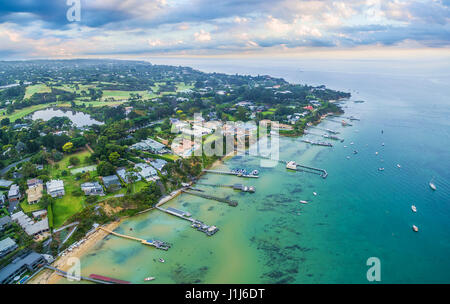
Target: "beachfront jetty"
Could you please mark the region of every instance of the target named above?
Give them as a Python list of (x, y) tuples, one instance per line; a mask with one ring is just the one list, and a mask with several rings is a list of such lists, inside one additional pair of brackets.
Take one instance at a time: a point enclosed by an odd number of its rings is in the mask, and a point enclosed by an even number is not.
[(219, 230), (216, 226), (212, 225), (212, 226), (207, 225), (200, 221), (196, 219), (189, 217), (191, 216), (188, 212), (180, 210), (170, 207), (166, 209), (164, 209), (160, 207), (156, 207), (156, 209), (163, 212), (177, 217), (187, 221), (191, 222), (191, 227), (199, 231), (204, 233), (209, 236), (213, 235)]
[(108, 233), (119, 237), (137, 241), (144, 245), (152, 246), (158, 249), (164, 250), (168, 250), (171, 246), (167, 243), (162, 241), (156, 240), (146, 240), (135, 237), (122, 234), (109, 230), (103, 227), (98, 228)]
[(233, 175), (238, 177), (251, 178), (257, 178), (260, 176), (256, 175), (250, 174), (245, 174), (238, 172), (226, 171), (214, 170), (210, 170), (204, 169), (203, 172), (218, 174), (227, 175)]
[(181, 191), (184, 193), (185, 193), (196, 196), (212, 200), (215, 200), (221, 202), (226, 203), (230, 206), (236, 207), (238, 204), (238, 202), (233, 200), (231, 200), (224, 198), (214, 196), (206, 194), (200, 193), (184, 190)]

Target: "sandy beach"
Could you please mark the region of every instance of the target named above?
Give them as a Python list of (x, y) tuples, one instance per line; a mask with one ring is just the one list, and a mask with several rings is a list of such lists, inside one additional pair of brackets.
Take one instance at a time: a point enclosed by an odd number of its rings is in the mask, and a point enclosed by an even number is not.
[[(108, 233), (100, 229), (98, 229), (87, 237), (85, 242), (78, 247), (72, 250), (71, 252), (67, 252), (65, 256), (61, 256), (56, 259), (52, 264), (52, 266), (62, 270), (66, 271), (73, 265), (68, 264), (69, 258), (79, 258), (92, 248), (96, 243), (100, 241), (108, 235)], [(41, 272), (26, 284), (56, 284), (62, 278), (54, 272), (50, 270), (44, 270)], [(108, 224), (105, 228), (109, 230), (113, 230), (117, 228), (123, 220), (119, 220)]]

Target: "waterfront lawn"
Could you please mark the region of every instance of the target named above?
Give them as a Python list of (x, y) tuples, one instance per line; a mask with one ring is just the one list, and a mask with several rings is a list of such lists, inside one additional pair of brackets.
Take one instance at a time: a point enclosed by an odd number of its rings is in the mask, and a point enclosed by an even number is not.
[[(54, 166), (51, 166), (50, 171), (51, 176), (53, 177), (59, 174), (64, 170), (68, 170), (67, 171), (88, 166), (88, 165), (83, 163), (86, 156), (90, 156), (91, 152), (87, 150), (82, 150), (82, 151), (66, 155), (65, 155), (61, 161), (57, 162), (57, 163), (59, 167), (57, 170)], [(72, 157), (75, 156), (79, 158), (80, 160), (80, 165), (77, 166), (72, 168), (68, 169), (68, 166), (70, 166), (70, 158)]]
[(73, 191), (80, 188), (80, 182), (75, 180), (73, 176), (67, 176), (60, 178), (64, 181), (65, 195), (61, 198), (56, 198), (52, 206), (53, 214), (53, 219), (54, 227), (57, 228), (63, 225), (65, 221), (69, 218), (74, 214), (80, 212), (84, 207), (85, 195), (77, 197), (72, 195)]

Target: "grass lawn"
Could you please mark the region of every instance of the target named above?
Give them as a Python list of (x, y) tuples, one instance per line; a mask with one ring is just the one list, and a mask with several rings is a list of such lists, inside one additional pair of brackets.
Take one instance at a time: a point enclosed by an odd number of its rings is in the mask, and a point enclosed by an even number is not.
[(31, 85), (26, 87), (25, 95), (24, 98), (30, 98), (33, 94), (38, 93), (50, 93), (51, 91), (51, 89), (45, 84), (38, 84), (34, 85)]
[(45, 209), (47, 208), (40, 203), (42, 202), (39, 202), (35, 204), (28, 204), (28, 202), (25, 198), (20, 204), (20, 206), (24, 212), (25, 213), (30, 213), (38, 210)]
[(82, 181), (75, 181), (75, 175), (61, 176), (61, 172), (65, 170), (69, 171), (68, 166), (70, 166), (69, 158), (73, 156), (77, 156), (80, 159), (81, 163), (78, 167), (84, 167), (87, 165), (83, 163), (85, 157), (92, 154), (87, 150), (82, 151), (64, 156), (62, 160), (58, 162), (59, 168), (57, 169), (53, 166), (49, 166), (50, 176), (54, 179), (60, 179), (64, 181), (65, 195), (61, 198), (57, 198), (53, 205), (54, 227), (57, 228), (63, 225), (66, 220), (74, 214), (84, 209), (85, 195), (77, 197), (72, 195), (73, 191), (79, 188)]
[(0, 117), (1, 119), (5, 118), (9, 118), (11, 122), (13, 122), (17, 119), (22, 118), (38, 110), (44, 109), (50, 106), (48, 105), (50, 104), (37, 104), (39, 105), (35, 105), (18, 110), (15, 111), (11, 114), (7, 115), (5, 110), (0, 112)]
[(76, 197), (72, 195), (72, 191), (80, 187), (80, 181), (75, 181), (74, 176), (68, 176), (60, 178), (64, 181), (65, 195), (61, 198), (56, 198), (53, 207), (53, 214), (54, 228), (57, 228), (63, 225), (66, 220), (74, 214), (81, 211), (84, 206), (85, 196)]

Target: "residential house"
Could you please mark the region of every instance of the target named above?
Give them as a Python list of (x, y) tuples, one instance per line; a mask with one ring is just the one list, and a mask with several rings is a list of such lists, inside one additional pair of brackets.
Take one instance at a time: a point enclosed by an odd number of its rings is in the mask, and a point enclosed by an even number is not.
[(81, 184), (81, 188), (85, 195), (96, 195), (103, 196), (104, 194), (103, 187), (97, 182), (89, 182)]
[(141, 150), (144, 151), (148, 151), (152, 153), (159, 154), (167, 153), (168, 152), (165, 145), (162, 144), (154, 140), (149, 138), (149, 139), (144, 140), (135, 144), (131, 146), (131, 149)]
[(22, 211), (18, 212), (11, 215), (12, 222), (13, 221), (19, 224), (22, 228), (29, 236), (33, 236), (49, 231), (48, 217), (40, 221), (36, 222), (35, 222)]
[(27, 184), (28, 188), (30, 188), (36, 186), (40, 184), (41, 185), (43, 185), (43, 181), (39, 179), (35, 178), (27, 180)]
[[(119, 168), (116, 172), (119, 177), (126, 183), (131, 183), (134, 181), (132, 180), (137, 181), (141, 180), (141, 176), (138, 173), (130, 171), (131, 172), (127, 172), (125, 168)], [(134, 176), (134, 180), (133, 178)]]
[(61, 180), (52, 180), (46, 183), (47, 192), (50, 196), (54, 198), (57, 197), (61, 197), (65, 195), (64, 184), (65, 183)]
[(10, 217), (8, 216), (4, 216), (0, 218), (0, 231), (1, 231), (6, 227), (10, 225), (12, 221)]
[(167, 163), (167, 161), (160, 159), (156, 159), (150, 162), (151, 167), (152, 166), (156, 169), (161, 172), (163, 168)]
[(14, 278), (23, 274), (28, 271), (33, 272), (43, 265), (47, 263), (45, 259), (42, 255), (32, 251), (27, 253), (22, 256), (15, 259), (9, 264), (0, 270), (0, 284), (9, 284), (14, 282)]
[(121, 184), (119, 178), (115, 175), (110, 175), (112, 176), (108, 176), (102, 177), (103, 185), (104, 183), (105, 188), (109, 190), (112, 189), (112, 190), (117, 189), (117, 190), (121, 188)]
[(158, 179), (159, 179), (157, 172), (154, 168), (147, 164), (143, 163), (139, 163), (135, 165), (135, 167), (138, 171), (139, 174), (147, 181), (154, 181)]
[(46, 209), (41, 209), (43, 210), (39, 210), (32, 212), (32, 215), (34, 219), (38, 220), (42, 219), (46, 217), (48, 212), (47, 211)]
[(9, 237), (1, 241), (0, 242), (0, 258), (2, 258), (11, 252), (18, 248), (18, 247), (14, 240), (13, 240)]
[(33, 186), (26, 190), (28, 200), (28, 204), (34, 204), (39, 202), (42, 197), (43, 191), (43, 184), (38, 184), (34, 186)]
[(14, 184), (10, 187), (8, 194), (8, 201), (11, 203), (20, 201), (21, 197), (21, 195), (20, 190), (18, 185)]

